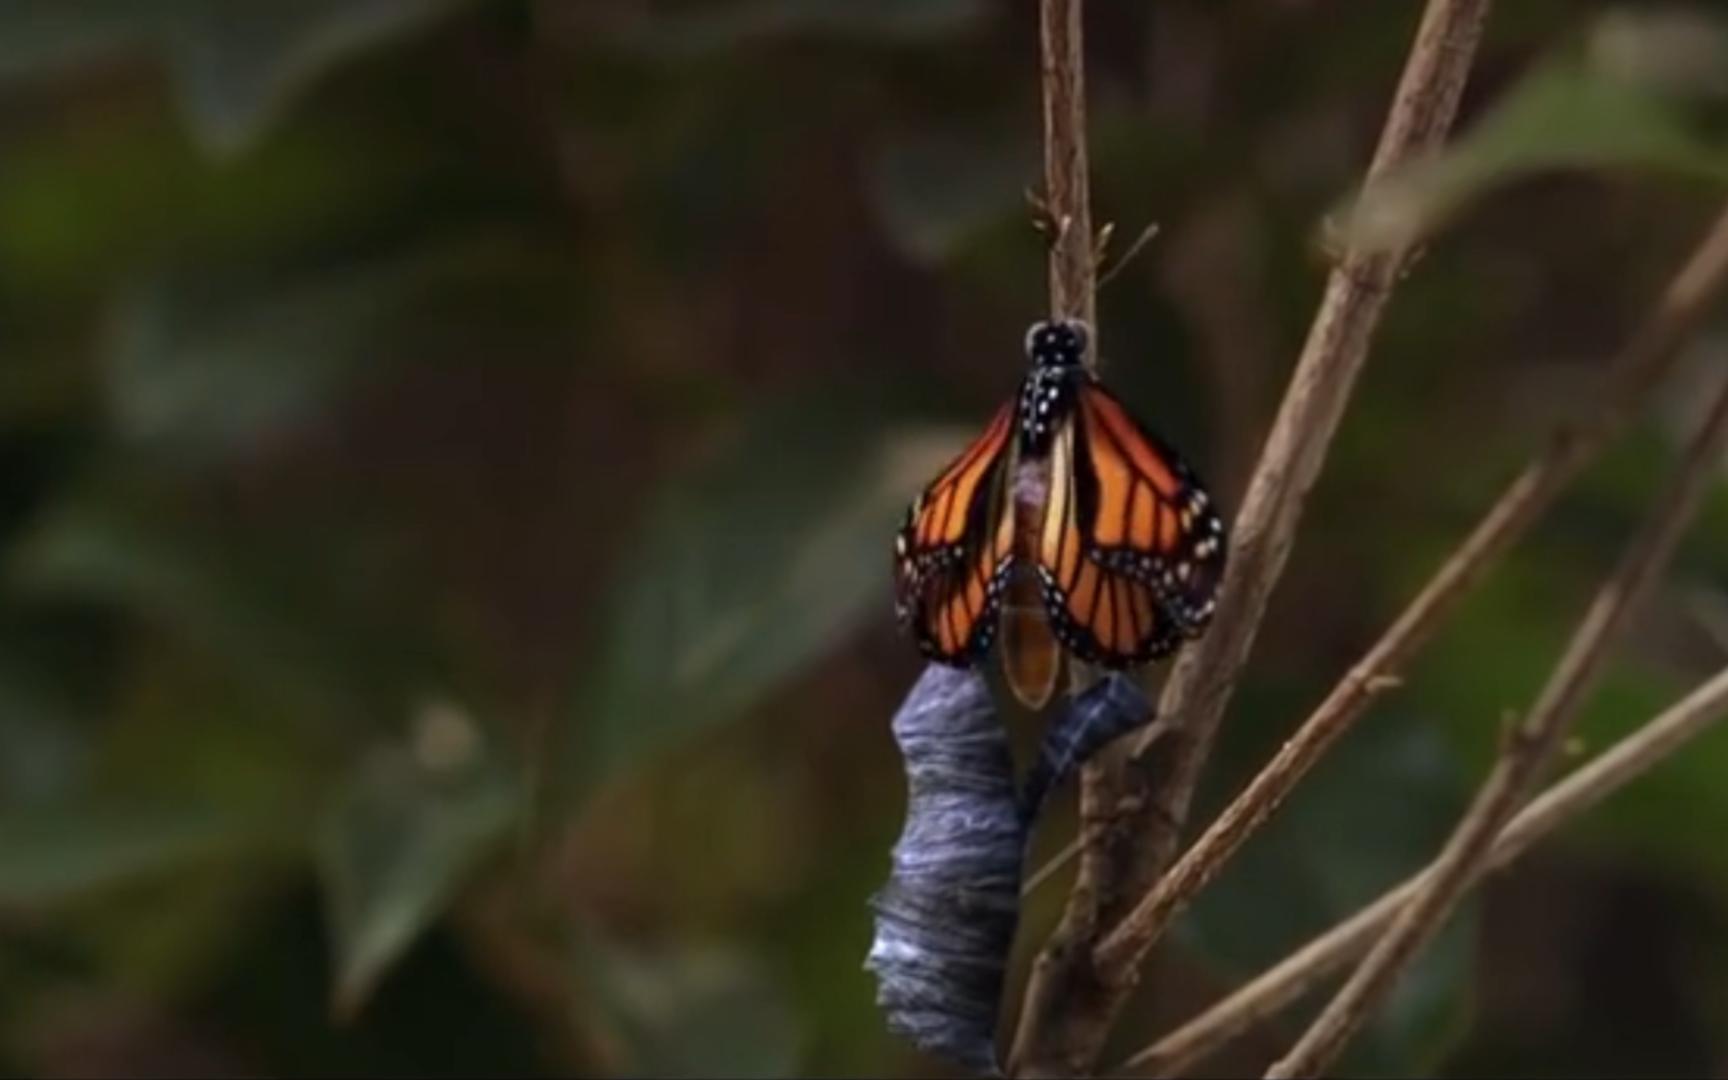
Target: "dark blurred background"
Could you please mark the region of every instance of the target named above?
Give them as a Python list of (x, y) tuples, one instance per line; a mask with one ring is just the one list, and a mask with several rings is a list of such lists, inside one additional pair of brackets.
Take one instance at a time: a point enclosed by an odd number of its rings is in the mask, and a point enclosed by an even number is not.
[[(886, 721), (919, 664), (891, 624), (891, 526), (913, 491), (1015, 385), (1025, 324), (1043, 313), (1044, 258), (1024, 197), (1038, 179), (1035, 4), (1019, 0), (0, 0), (0, 1072), (56, 1077), (102, 1074), (923, 1075), (942, 1070), (884, 1033), (861, 962), (905, 791)], [(1367, 160), (1421, 5), (1313, 0), (1092, 2), (1089, 61), (1097, 215), (1117, 224), (1116, 252), (1152, 221), (1162, 232), (1103, 292), (1100, 323), (1109, 379), (1234, 505), (1308, 324), (1338, 228), (1420, 227), (1433, 235), (1395, 300), (1310, 509), (1197, 812), (1217, 807), (1363, 650), (1625, 340), (1728, 187), (1728, 5), (1507, 1), (1494, 13), (1454, 149), (1372, 222), (1340, 214)], [(1437, 947), (1346, 1066), (1356, 1074), (1728, 1075), (1728, 732), (1705, 739), (1497, 880)], [(1186, 920), (1118, 1034), (1126, 1051), (1419, 867), (1461, 809), (1506, 711), (1526, 705), (1673, 457), (1724, 347), (1719, 327), (1693, 345), (1664, 392)], [(1572, 749), (1588, 754), (1647, 717), (1728, 659), (1728, 493), (1718, 490), (1659, 595), (1636, 622)], [(1290, 1040), (1296, 1015), (1210, 1067), (1251, 1068)], [(1028, 953), (1060, 908), (1060, 882), (1038, 893), (1021, 932)], [(1067, 796), (1037, 841), (1042, 854), (1072, 834)]]

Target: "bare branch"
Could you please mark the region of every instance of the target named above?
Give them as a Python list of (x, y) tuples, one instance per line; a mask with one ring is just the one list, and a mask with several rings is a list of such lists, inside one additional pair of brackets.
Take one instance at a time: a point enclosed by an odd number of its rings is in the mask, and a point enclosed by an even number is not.
[[(1186, 1074), (1194, 1064), (1288, 1006), (1364, 952), (1426, 878), (1419, 873), (1177, 1029), (1133, 1056), (1112, 1072), (1151, 1071), (1161, 1075)], [(1728, 669), (1723, 670), (1690, 694), (1534, 799), (1499, 835), (1489, 855), (1488, 870), (1503, 868), (1536, 844), (1665, 761), (1678, 750), (1728, 716)]]
[[(1286, 559), (1306, 496), (1318, 474), (1405, 254), (1394, 251), (1370, 254), (1348, 251), (1328, 279), (1324, 298), (1234, 526), (1228, 572), (1215, 622), (1205, 639), (1182, 654), (1166, 687), (1159, 714), (1180, 725), (1171, 735), (1087, 770), (1082, 795), (1083, 860), (1061, 924), (1036, 962), (1011, 1061), (1016, 1074), (1077, 1075), (1092, 1065), (1133, 977), (1133, 964), (1100, 970), (1094, 956), (1099, 937), (1169, 864), (1202, 765), (1272, 590)], [(1450, 128), (1489, 5), (1488, 0), (1429, 0), (1367, 177), (1370, 184), (1390, 170), (1435, 151)]]
[(1379, 1007), (1407, 967), (1439, 930), (1487, 862), (1495, 838), (1516, 813), (1556, 751), (1591, 689), (1630, 610), (1646, 595), (1663, 570), (1719, 468), (1728, 439), (1728, 378), (1724, 378), (1711, 411), (1688, 447), (1676, 473), (1589, 608), (1529, 714), (1512, 728), (1500, 757), (1473, 804), (1416, 891), (1346, 984), (1284, 1059), (1273, 1066), (1267, 1077), (1308, 1077), (1324, 1073), (1367, 1018)]
[[(1083, 32), (1083, 0), (1040, 0), (1040, 59), (1044, 139), (1045, 193), (1041, 202), (1057, 228), (1050, 235), (1049, 282), (1052, 317), (1082, 317), (1092, 329), (1089, 346), (1094, 366), (1100, 351), (1096, 316), (1096, 257), (1091, 249), (1094, 236), (1090, 221), (1088, 161), (1085, 122)], [(1023, 1020), (1007, 1066), (1010, 1075), (1039, 1075), (1049, 1071), (1046, 1063), (1024, 1060), (1019, 1040), (1028, 1030)], [(1086, 665), (1071, 662), (1069, 676), (1076, 693), (1094, 675)], [(1038, 962), (1056, 946), (1054, 939)], [(1080, 934), (1078, 939), (1090, 941), (1090, 934)]]
[(1663, 293), (1661, 301), (1613, 364), (1596, 400), (1574, 420), (1560, 427), (1401, 615), (1260, 772), (1121, 923), (1102, 946), (1102, 967), (1136, 963), (1162, 935), (1169, 923), (1270, 816), (1332, 743), (1366, 712), (1379, 693), (1394, 686), (1399, 672), (1497, 561), (1551, 505), (1559, 494), (1620, 432), (1660, 378), (1669, 370), (1680, 343), (1693, 332), (1728, 279), (1728, 211), (1726, 207)]

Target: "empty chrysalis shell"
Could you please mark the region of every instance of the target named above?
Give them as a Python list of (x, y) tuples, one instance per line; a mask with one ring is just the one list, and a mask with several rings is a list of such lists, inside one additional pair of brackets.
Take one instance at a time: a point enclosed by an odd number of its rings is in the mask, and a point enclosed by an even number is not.
[(976, 671), (929, 664), (893, 720), (892, 729), (903, 755), (908, 781), (908, 807), (903, 831), (892, 852), (892, 870), (887, 884), (872, 900), (877, 927), (865, 966), (879, 977), (877, 1001), (884, 1010), (889, 1028), (925, 1051), (981, 1073), (998, 1074), (994, 1040), (1006, 961), (1018, 919), (1024, 832), (1008, 745), (983, 678)]
[(974, 671), (931, 663), (917, 681), (893, 720), (892, 729), (903, 755), (908, 782), (908, 807), (902, 834), (893, 848), (891, 877), (871, 902), (876, 914), (875, 935), (864, 966), (878, 975), (878, 1000), (890, 1028), (922, 1050), (979, 1073), (999, 1075), (995, 1043), (1005, 972), (1018, 920), (1024, 854), (1031, 827), (1046, 795), (1103, 744), (1149, 718), (1147, 699), (1131, 679), (1112, 674), (1069, 703), (1052, 721), (1022, 793), (1016, 789), (1013, 761), (984, 679)]
[(1062, 783), (1070, 773), (1119, 736), (1151, 720), (1152, 705), (1137, 682), (1119, 673), (1111, 673), (1074, 698), (1046, 730), (1036, 759), (1028, 773), (1021, 798), (1022, 814), (1029, 830), (1047, 795)]

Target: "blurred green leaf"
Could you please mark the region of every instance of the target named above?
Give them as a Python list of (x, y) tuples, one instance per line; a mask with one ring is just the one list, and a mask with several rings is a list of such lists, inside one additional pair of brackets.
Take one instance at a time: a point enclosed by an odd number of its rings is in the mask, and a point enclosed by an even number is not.
[(101, 788), (221, 807), (224, 813), (279, 823), (277, 851), (298, 854), (308, 843), (307, 807), (315, 805), (332, 786), (331, 763), (343, 759), (366, 729), (355, 724), (353, 715), (339, 712), (317, 713), (318, 703), (301, 694), (286, 692), (277, 680), (260, 678), (245, 666), (217, 662), (195, 642), (182, 642), (165, 633), (135, 644), (100, 709), (114, 721), (102, 729), (90, 768), (93, 783)]
[(111, 415), (122, 439), (197, 460), (265, 443), (313, 415), (350, 381), (379, 373), (390, 358), (379, 350), (397, 323), (430, 306), (433, 290), (468, 283), (479, 273), (508, 273), (522, 256), (515, 238), (500, 236), (456, 237), (426, 250), (306, 267), (286, 275), (259, 275), (231, 267), (186, 268), (161, 274), (138, 290), (122, 310), (107, 358), (105, 389)]
[[(1663, 20), (1621, 11), (1599, 22), (1589, 46), (1554, 58), (1525, 75), (1487, 114), (1438, 156), (1388, 178), (1338, 215), (1342, 241), (1365, 250), (1403, 246), (1433, 231), (1468, 203), (1497, 187), (1540, 172), (1563, 169), (1634, 170), (1728, 184), (1728, 146), (1705, 132), (1694, 107), (1700, 96), (1721, 92), (1720, 63), (1697, 65), (1710, 74), (1691, 80), (1678, 77), (1684, 70), (1671, 64), (1673, 52), (1641, 41), (1640, 33), (1671, 35), (1671, 24)], [(1692, 18), (1694, 44), (1728, 61), (1728, 37), (1719, 21)]]
[(89, 755), (82, 729), (68, 701), (44, 676), (11, 656), (0, 655), (0, 807), (40, 804), (65, 794), (82, 771)]
[(1341, 1070), (1352, 1075), (1436, 1075), (1471, 1031), (1477, 1003), (1476, 979), (1480, 916), (1478, 899), (1469, 896), (1431, 944), (1424, 949), (1364, 1032), (1364, 1037), (1349, 1049)]
[(239, 820), (206, 807), (176, 806), (94, 801), (55, 807), (36, 806), (0, 814), (0, 904), (37, 906), (57, 903), (147, 874), (158, 873), (235, 851), (259, 835), (258, 823)]
[[(1728, 772), (1728, 726), (1720, 723), (1660, 764), (1651, 774), (1614, 795), (1606, 805), (1570, 826), (1557, 843), (1590, 843), (1629, 861), (1657, 866), (1676, 878), (1711, 880), (1716, 888), (1728, 883), (1728, 850), (1697, 823), (1728, 816), (1728, 788), (1721, 782)], [(1595, 755), (1641, 727), (1693, 689), (1700, 676), (1679, 675), (1662, 664), (1662, 656), (1645, 656), (1640, 663), (1634, 654), (1611, 667), (1578, 729), (1577, 742), (1586, 754)], [(1702, 594), (1683, 600), (1677, 589), (1651, 606), (1671, 612), (1703, 601), (1716, 605), (1716, 613), (1728, 612), (1728, 593), (1713, 584), (1691, 586)]]
[(167, 58), (187, 118), (200, 141), (210, 152), (227, 156), (250, 145), (293, 96), (331, 68), (367, 48), (411, 30), (469, 0), (249, 0), (241, 5), (224, 0), (175, 0), (150, 4), (136, 0), (0, 0), (0, 77), (52, 68), (137, 46), (155, 48)]
[(414, 632), (414, 621), (367, 606), (368, 595), (353, 584), (364, 568), (340, 538), (320, 533), (316, 542), (275, 529), (264, 535), (194, 519), (181, 505), (154, 488), (95, 484), (46, 512), (12, 550), (7, 578), (16, 591), (38, 598), (90, 602), (111, 607), (233, 663), (232, 671), (260, 683), (290, 708), (325, 723), (351, 721), (374, 710), (396, 710), (405, 689), (427, 675), (429, 644)]
[(468, 0), (253, 0), (241, 6), (219, 0), (187, 0), (183, 14), (167, 28), (166, 42), (183, 105), (200, 140), (213, 152), (229, 154), (248, 146), (289, 99), (324, 72), (356, 54), (425, 23)]
[(889, 143), (874, 156), (868, 180), (871, 197), (890, 238), (910, 257), (931, 264), (947, 257), (979, 231), (1015, 213), (1024, 213), (1024, 193), (1038, 169), (1038, 149), (1023, 126), (973, 124), (962, 129), (924, 132)]
[[(1460, 761), (1436, 726), (1409, 712), (1374, 717), (1340, 743), (1255, 841), (1233, 860), (1185, 930), (1201, 954), (1226, 969), (1245, 973), (1260, 970), (1326, 927), (1347, 916), (1417, 869), (1441, 844), (1464, 805), (1466, 778)], [(1467, 911), (1430, 947), (1353, 1052), (1352, 1072), (1419, 1073), (1436, 1061), (1464, 1031), (1470, 1000), (1473, 912)]]
[(597, 1002), (603, 1022), (608, 1023), (628, 1060), (621, 1062), (621, 1075), (679, 1077), (740, 1077), (797, 1075), (798, 1041), (795, 1017), (774, 981), (748, 954), (723, 945), (690, 945), (648, 949), (593, 942), (578, 949), (577, 966), (585, 989)]
[(889, 611), (889, 542), (895, 522), (915, 492), (961, 444), (964, 434), (946, 429), (881, 434), (883, 417), (867, 400), (811, 399), (758, 416), (729, 451), (667, 490), (651, 513), (624, 571), (571, 734), (570, 776), (578, 792), (691, 732), (741, 714), (797, 669), (836, 645), (862, 618)]
[(757, 41), (790, 34), (813, 33), (897, 42), (935, 37), (967, 28), (985, 12), (982, 0), (876, 0), (864, 5), (851, 0), (729, 0), (684, 12), (649, 12), (638, 10), (599, 16), (595, 28), (616, 45), (668, 60), (747, 47)]
[(343, 379), (356, 373), (371, 332), (386, 306), (405, 296), (411, 281), (403, 272), (351, 272), (236, 297), (217, 280), (159, 277), (136, 294), (120, 315), (118, 341), (109, 356), (105, 389), (120, 437), (136, 443), (170, 443), (179, 451), (201, 456), (260, 443), (304, 418), (326, 400)]
[(520, 789), (512, 772), (490, 757), (471, 718), (451, 705), (432, 705), (419, 715), (413, 747), (384, 750), (369, 758), (337, 798), (321, 830), (317, 852), (333, 931), (333, 948), (337, 971), (333, 997), (338, 1015), (352, 1016), (364, 1003), (383, 974), (434, 921), (455, 894), (464, 877), (503, 836), (518, 810)]
[(234, 949), (271, 900), (305, 879), (303, 862), (284, 860), (266, 846), (247, 843), (246, 848), (166, 865), (162, 872), (109, 883), (72, 908), (54, 905), (52, 923), (73, 938), (89, 966), (89, 984), (128, 994), (174, 1000), (199, 992), (231, 962)]
[(0, 0), (0, 77), (14, 77), (98, 58), (107, 53), (133, 44), (148, 35), (160, 19), (159, 6), (131, 0), (55, 0), (50, 4), (35, 0)]

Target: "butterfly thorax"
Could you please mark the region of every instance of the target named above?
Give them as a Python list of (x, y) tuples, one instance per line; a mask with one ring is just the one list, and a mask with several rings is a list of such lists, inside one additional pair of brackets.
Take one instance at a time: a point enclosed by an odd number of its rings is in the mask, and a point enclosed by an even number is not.
[(1041, 322), (1033, 325), (1026, 336), (1026, 350), (1031, 366), (1022, 382), (1016, 410), (1016, 425), (1021, 458), (1043, 459), (1048, 455), (1051, 443), (1066, 418), (1072, 413), (1080, 384), (1093, 377), (1085, 365), (1087, 337), (1083, 324), (1070, 321), (1057, 323)]

